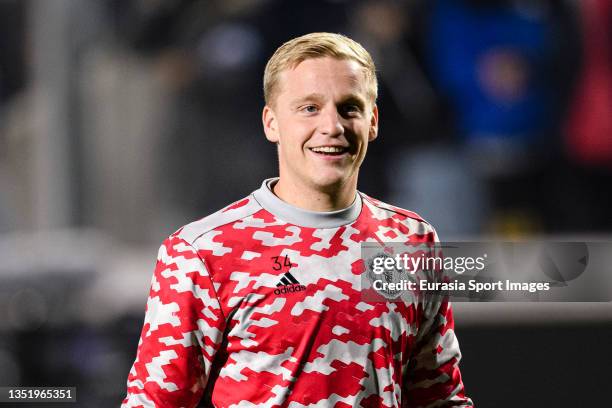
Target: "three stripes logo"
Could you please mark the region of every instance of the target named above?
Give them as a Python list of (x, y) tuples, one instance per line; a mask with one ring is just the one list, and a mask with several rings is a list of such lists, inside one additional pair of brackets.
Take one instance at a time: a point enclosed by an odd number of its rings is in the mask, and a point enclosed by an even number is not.
[(285, 272), (277, 285), (277, 289), (273, 290), (276, 295), (299, 292), (306, 290), (305, 286), (299, 283), (299, 281), (289, 272)]

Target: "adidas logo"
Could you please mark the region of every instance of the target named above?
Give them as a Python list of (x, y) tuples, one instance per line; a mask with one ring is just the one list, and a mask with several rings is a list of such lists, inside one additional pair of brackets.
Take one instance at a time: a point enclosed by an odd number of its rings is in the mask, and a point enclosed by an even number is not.
[(286, 272), (277, 284), (277, 289), (273, 290), (276, 295), (303, 291), (307, 288), (305, 286), (300, 284), (298, 280), (290, 273)]

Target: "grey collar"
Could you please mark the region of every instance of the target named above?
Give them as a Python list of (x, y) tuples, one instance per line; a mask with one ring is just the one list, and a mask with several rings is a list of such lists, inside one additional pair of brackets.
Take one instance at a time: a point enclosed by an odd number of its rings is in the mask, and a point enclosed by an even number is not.
[(334, 228), (349, 224), (355, 221), (361, 212), (362, 204), (362, 199), (359, 192), (356, 193), (355, 199), (351, 205), (344, 209), (328, 212), (319, 212), (302, 209), (291, 205), (283, 201), (274, 194), (271, 187), (278, 181), (278, 177), (264, 180), (264, 181), (259, 189), (253, 192), (254, 197), (259, 204), (266, 210), (286, 222), (300, 226), (316, 228)]

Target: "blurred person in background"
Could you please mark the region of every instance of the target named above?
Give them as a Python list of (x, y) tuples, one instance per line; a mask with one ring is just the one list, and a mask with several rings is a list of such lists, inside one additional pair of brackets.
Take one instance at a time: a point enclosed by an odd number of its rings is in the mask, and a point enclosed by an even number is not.
[[(273, 156), (256, 136), (256, 130), (252, 125), (258, 118), (259, 88), (247, 85), (256, 82), (265, 61), (264, 39), (258, 20), (267, 8), (268, 1), (206, 1), (181, 0), (173, 2), (108, 2), (109, 20), (115, 24), (119, 46), (88, 54), (86, 86), (88, 93), (86, 134), (91, 139), (88, 150), (92, 181), (86, 186), (90, 191), (87, 208), (94, 222), (112, 230), (114, 234), (133, 241), (143, 237), (171, 233), (166, 228), (220, 207), (237, 195), (247, 194), (264, 177), (274, 173)], [(268, 161), (250, 162), (252, 154), (270, 157)], [(101, 198), (94, 194), (101, 190), (111, 192)], [(252, 162), (247, 173), (241, 165)], [(235, 112), (240, 112), (242, 120), (235, 120)], [(211, 190), (219, 192), (213, 196), (204, 193)], [(109, 213), (121, 215), (110, 218)]]
[[(436, 90), (447, 103), (456, 123), (456, 145), (449, 149), (433, 149), (414, 153), (404, 166), (406, 173), (415, 175), (417, 183), (406, 187), (407, 202), (418, 201), (417, 209), (421, 208), (425, 199), (439, 204), (438, 215), (430, 217), (436, 222), (439, 215), (465, 214), (462, 220), (469, 225), (457, 225), (454, 232), (475, 233), (488, 230), (502, 234), (520, 232), (553, 231), (561, 225), (553, 210), (559, 198), (553, 197), (551, 179), (559, 177), (557, 165), (562, 145), (560, 124), (566, 112), (579, 55), (576, 26), (572, 18), (573, 6), (567, 2), (508, 0), (485, 1), (477, 0), (436, 0), (428, 4), (425, 43), (429, 71)], [(464, 203), (457, 212), (457, 203)], [(454, 225), (449, 220), (442, 225)], [(444, 191), (443, 196), (435, 191)]]
[(374, 63), (367, 51), (355, 41), (337, 34), (315, 33), (293, 39), (280, 47), (269, 60), (264, 73), (265, 105), (262, 116), (265, 137), (277, 146), (280, 177), (266, 180), (257, 191), (209, 216), (180, 228), (161, 245), (136, 358), (128, 378), (128, 391), (122, 406), (193, 407), (201, 401), (207, 406), (226, 406), (235, 404), (286, 405), (291, 403), (378, 407), (387, 406), (473, 406), (465, 395), (458, 364), (461, 356), (454, 332), (452, 309), (446, 298), (432, 298), (396, 303), (362, 301), (360, 288), (361, 243), (401, 237), (408, 242), (436, 242), (434, 228), (414, 213), (377, 201), (357, 191), (358, 174), (369, 144), (378, 134), (377, 82)]

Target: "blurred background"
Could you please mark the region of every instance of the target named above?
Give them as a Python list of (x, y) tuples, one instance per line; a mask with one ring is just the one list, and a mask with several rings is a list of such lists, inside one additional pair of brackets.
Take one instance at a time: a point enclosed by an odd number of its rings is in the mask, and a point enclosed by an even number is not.
[[(262, 77), (265, 63), (279, 45), (291, 38), (312, 31), (341, 32), (358, 40), (372, 53), (379, 71), (380, 136), (371, 146), (360, 175), (360, 191), (417, 212), (435, 225), (442, 240), (532, 239), (612, 242), (612, 0), (312, 0), (308, 2), (269, 0), (0, 0), (0, 386), (77, 386), (78, 407), (117, 407), (124, 396), (128, 371), (134, 359), (159, 242), (182, 225), (210, 213), (256, 189), (264, 178), (277, 175), (276, 149), (264, 139), (260, 118), (263, 105)], [(456, 304), (457, 329), (464, 356), (462, 368), (468, 393), (480, 407), (607, 406), (608, 377), (612, 361), (612, 315), (610, 303), (536, 304)]]

